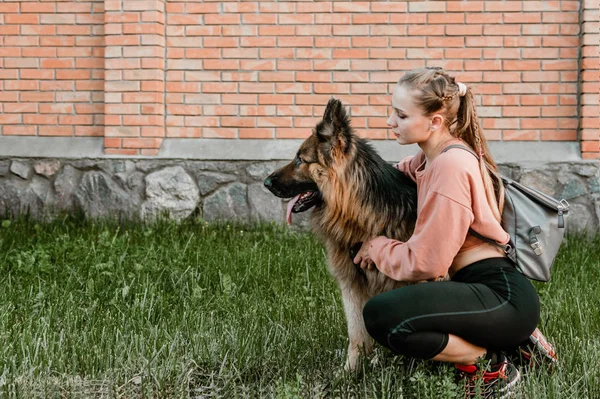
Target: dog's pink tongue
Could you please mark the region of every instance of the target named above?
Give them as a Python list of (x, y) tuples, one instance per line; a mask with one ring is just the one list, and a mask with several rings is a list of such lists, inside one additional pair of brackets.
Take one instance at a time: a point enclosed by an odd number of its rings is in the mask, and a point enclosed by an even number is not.
[(301, 194), (298, 194), (298, 195), (292, 198), (289, 202), (287, 206), (287, 210), (286, 215), (287, 224), (290, 225), (292, 224), (292, 211), (293, 207), (298, 200), (300, 198)]

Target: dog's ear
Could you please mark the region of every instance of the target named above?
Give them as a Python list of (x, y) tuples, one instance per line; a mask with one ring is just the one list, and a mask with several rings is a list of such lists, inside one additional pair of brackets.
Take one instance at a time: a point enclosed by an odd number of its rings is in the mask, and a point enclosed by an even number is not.
[(341, 101), (331, 97), (325, 109), (322, 122), (317, 126), (317, 135), (320, 141), (326, 141), (335, 136), (339, 136), (341, 142), (345, 143), (348, 141), (351, 129), (349, 118)]

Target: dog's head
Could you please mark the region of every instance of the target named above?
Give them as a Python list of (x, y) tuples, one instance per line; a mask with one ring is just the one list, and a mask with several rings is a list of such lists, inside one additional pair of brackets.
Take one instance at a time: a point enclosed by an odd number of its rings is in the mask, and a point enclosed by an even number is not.
[(295, 157), (289, 164), (274, 172), (264, 180), (264, 185), (276, 196), (282, 198), (291, 198), (287, 211), (287, 222), (291, 224), (291, 214), (302, 212), (322, 203), (322, 187), (327, 181), (330, 171), (341, 164), (348, 153), (354, 136), (350, 125), (350, 121), (340, 100), (332, 98), (327, 105), (322, 119), (313, 130), (312, 135), (304, 141), (297, 152)]

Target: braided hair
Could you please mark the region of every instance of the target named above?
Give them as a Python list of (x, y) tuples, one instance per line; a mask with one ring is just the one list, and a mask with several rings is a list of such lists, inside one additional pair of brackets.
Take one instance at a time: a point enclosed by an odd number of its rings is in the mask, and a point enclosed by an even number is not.
[(500, 222), (504, 203), (504, 187), (496, 165), (487, 146), (486, 140), (478, 120), (475, 100), (471, 91), (439, 67), (426, 67), (409, 71), (397, 83), (415, 91), (414, 101), (423, 110), (425, 117), (438, 113), (444, 116), (445, 123), (448, 129), (453, 136), (460, 139), (479, 155), (479, 163), (488, 202), (496, 219)]

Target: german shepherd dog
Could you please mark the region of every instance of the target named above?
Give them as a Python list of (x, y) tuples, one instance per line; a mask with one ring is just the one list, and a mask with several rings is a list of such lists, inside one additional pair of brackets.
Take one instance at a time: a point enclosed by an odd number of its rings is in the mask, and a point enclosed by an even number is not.
[(287, 208), (287, 222), (291, 223), (292, 213), (304, 212), (312, 208), (311, 222), (312, 230), (325, 243), (329, 270), (339, 284), (348, 328), (349, 344), (345, 368), (350, 371), (357, 368), (361, 351), (368, 355), (372, 348), (372, 341), (365, 328), (362, 311), (367, 300), (377, 294), (407, 284), (389, 278), (377, 270), (364, 270), (352, 262), (351, 250), (357, 250), (360, 243), (376, 236), (382, 235), (403, 241), (407, 240), (413, 232), (416, 219), (417, 205), (416, 187), (413, 181), (382, 159), (370, 145), (354, 133), (344, 107), (340, 101), (332, 98), (327, 105), (322, 119), (303, 143), (292, 161), (266, 178), (264, 184), (276, 197), (291, 198)]

